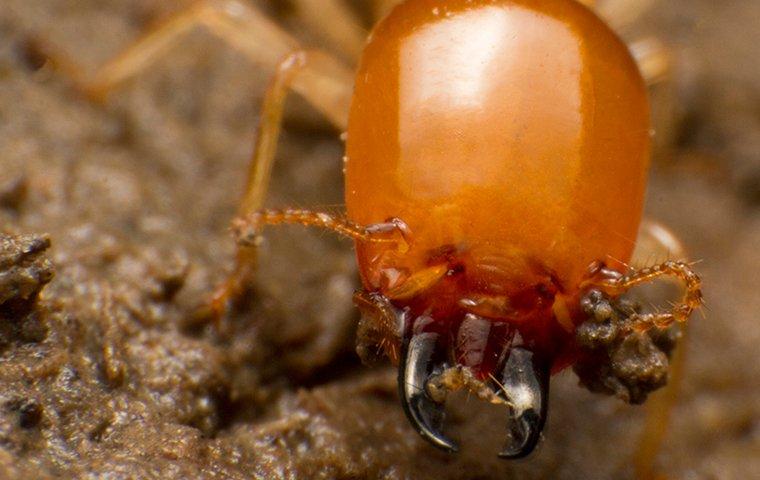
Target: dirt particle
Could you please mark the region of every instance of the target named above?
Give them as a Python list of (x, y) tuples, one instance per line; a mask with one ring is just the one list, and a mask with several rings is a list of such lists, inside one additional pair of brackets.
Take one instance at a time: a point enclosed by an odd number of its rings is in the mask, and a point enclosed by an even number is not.
[(42, 406), (34, 400), (27, 400), (22, 402), (18, 409), (19, 417), (19, 424), (22, 428), (29, 429), (36, 427), (41, 421), (43, 414)]
[(48, 235), (22, 235), (16, 236), (0, 235), (0, 309), (18, 311), (27, 309), (35, 302), (40, 291), (52, 279), (54, 272), (53, 265), (44, 254), (51, 244)]

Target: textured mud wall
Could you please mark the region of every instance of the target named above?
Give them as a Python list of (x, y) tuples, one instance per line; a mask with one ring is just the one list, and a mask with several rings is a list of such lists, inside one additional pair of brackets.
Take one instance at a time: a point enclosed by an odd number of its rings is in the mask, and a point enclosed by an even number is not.
[[(269, 73), (252, 67), (242, 56), (206, 34), (194, 33), (166, 60), (98, 106), (85, 100), (49, 69), (35, 70), (23, 53), (29, 36), (45, 36), (89, 69), (118, 51), (152, 21), (182, 5), (158, 1), (1, 0), (0, 11), (0, 225), (5, 236), (0, 248), (0, 478), (490, 478), (632, 478), (631, 461), (645, 410), (583, 391), (570, 371), (554, 379), (550, 419), (543, 448), (527, 462), (506, 463), (496, 459), (504, 413), (462, 397), (450, 419), (465, 448), (456, 458), (444, 455), (422, 442), (407, 424), (396, 397), (394, 372), (362, 367), (352, 350), (356, 316), (349, 300), (356, 281), (351, 245), (316, 232), (287, 228), (267, 235), (259, 278), (250, 301), (233, 320), (230, 335), (221, 335), (195, 317), (195, 310), (230, 265), (232, 243), (227, 232), (250, 151), (261, 94)], [(760, 4), (753, 0), (678, 0), (655, 9), (644, 24), (672, 44), (676, 68), (676, 97), (683, 119), (671, 157), (654, 169), (647, 212), (673, 227), (701, 263), (708, 308), (694, 318), (686, 343), (688, 361), (682, 391), (659, 465), (669, 478), (760, 479), (760, 325), (757, 320), (760, 307), (760, 122)], [(293, 101), (270, 198), (270, 205), (337, 205), (341, 204), (341, 142), (302, 102)]]

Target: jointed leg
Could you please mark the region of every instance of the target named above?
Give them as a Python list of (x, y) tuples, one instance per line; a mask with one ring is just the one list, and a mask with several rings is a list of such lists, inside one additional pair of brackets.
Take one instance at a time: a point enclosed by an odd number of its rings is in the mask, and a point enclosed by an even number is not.
[(673, 232), (664, 225), (654, 220), (645, 218), (642, 222), (636, 240), (636, 247), (630, 262), (632, 268), (642, 268), (646, 266), (664, 262), (673, 259), (677, 259), (682, 260), (688, 258), (686, 250), (682, 243)]
[[(670, 361), (670, 372), (668, 378), (668, 384), (660, 391), (651, 396), (646, 405), (646, 418), (644, 426), (634, 457), (635, 479), (640, 480), (653, 480), (657, 478), (655, 463), (667, 433), (672, 411), (677, 401), (686, 362), (686, 351), (682, 344), (675, 348)], [(685, 324), (681, 329), (680, 343), (684, 341), (687, 330)]]
[(239, 217), (245, 217), (262, 208), (265, 199), (273, 165), (282, 122), (283, 109), (289, 88), (310, 92), (309, 95), (324, 95), (331, 98), (330, 105), (326, 104), (323, 110), (336, 125), (345, 126), (350, 99), (350, 82), (341, 66), (330, 57), (320, 51), (306, 51), (300, 50), (292, 53), (282, 60), (264, 97), (259, 129), (250, 166), (244, 197), (238, 212)]
[(400, 0), (373, 0), (373, 14), (376, 21), (377, 21), (385, 17), (391, 10), (394, 7), (402, 1)]
[(330, 42), (331, 46), (337, 49), (348, 59), (355, 63), (362, 51), (367, 37), (367, 33), (354, 12), (346, 5), (345, 0), (293, 0), (301, 18)]
[(665, 329), (676, 323), (685, 323), (693, 311), (702, 305), (701, 280), (688, 264), (680, 261), (668, 261), (652, 267), (635, 270), (618, 278), (601, 281), (597, 286), (606, 293), (612, 296), (618, 296), (638, 285), (649, 282), (659, 277), (668, 276), (676, 278), (684, 284), (685, 292), (682, 300), (669, 311), (634, 315), (630, 317), (629, 332), (644, 332), (652, 328)]
[(335, 216), (326, 212), (321, 212), (298, 209), (290, 209), (276, 210), (256, 210), (233, 221), (233, 228), (238, 244), (234, 270), (213, 294), (210, 307), (212, 315), (217, 322), (221, 319), (230, 301), (239, 297), (253, 278), (256, 259), (256, 249), (264, 226), (288, 224), (319, 227), (331, 230), (336, 233), (355, 240), (367, 242), (388, 243), (402, 251), (408, 249), (409, 245), (408, 239), (409, 233), (405, 224), (399, 220), (393, 219), (388, 222), (363, 226), (354, 223), (342, 217)]
[(666, 48), (661, 42), (654, 38), (649, 37), (635, 41), (629, 45), (631, 51), (647, 84), (651, 86), (661, 83), (669, 78), (671, 70), (671, 58)]
[(99, 68), (94, 74), (87, 76), (66, 56), (40, 40), (35, 41), (36, 46), (53, 62), (56, 67), (68, 74), (80, 89), (89, 95), (96, 97), (103, 97), (111, 90), (149, 67), (176, 45), (183, 35), (198, 27), (204, 26), (242, 50), (255, 62), (272, 65), (285, 54), (298, 48), (298, 42), (259, 12), (246, 5), (233, 0), (209, 0), (199, 2), (153, 27), (125, 50)]
[(389, 243), (401, 250), (407, 249), (409, 245), (408, 238), (409, 233), (405, 224), (396, 218), (387, 222), (364, 226), (354, 223), (347, 219), (324, 212), (296, 209), (285, 209), (281, 210), (265, 209), (256, 211), (247, 216), (237, 218), (233, 223), (233, 229), (238, 241), (238, 245), (244, 248), (256, 247), (264, 225), (280, 225), (284, 224), (312, 226), (328, 229), (338, 234), (358, 241), (376, 243)]
[[(257, 139), (244, 196), (238, 214), (244, 219), (263, 206), (279, 135), (285, 98), (290, 88), (300, 94), (339, 128), (345, 129), (352, 90), (353, 74), (346, 66), (323, 52), (299, 50), (297, 41), (253, 7), (235, 0), (201, 0), (193, 6), (174, 16), (153, 29), (122, 53), (107, 63), (91, 76), (84, 75), (79, 67), (41, 41), (36, 42), (37, 49), (62, 71), (68, 74), (80, 90), (93, 97), (103, 98), (110, 90), (147, 68), (169, 50), (186, 33), (198, 26), (203, 26), (242, 52), (255, 63), (267, 66), (279, 65), (265, 96)], [(214, 293), (210, 305), (212, 315), (218, 320), (227, 307), (228, 301), (239, 297), (252, 277), (255, 259), (255, 248), (241, 244), (238, 248), (234, 272)], [(332, 227), (337, 227), (341, 223), (336, 220)]]
[[(81, 91), (96, 99), (102, 99), (113, 89), (148, 68), (171, 49), (183, 35), (198, 27), (204, 27), (243, 53), (254, 63), (267, 67), (275, 66), (292, 52), (298, 50), (299, 46), (296, 40), (255, 8), (236, 0), (202, 0), (191, 7), (168, 19), (149, 31), (124, 51), (101, 67), (92, 75), (85, 75), (79, 67), (65, 55), (57, 51), (43, 41), (36, 40), (33, 45), (60, 70), (67, 74)], [(325, 54), (321, 54), (322, 60), (309, 63), (292, 87), (339, 128), (345, 128), (352, 83), (352, 76), (349, 69)]]
[(333, 104), (322, 110), (332, 116), (333, 123), (344, 124), (348, 108), (350, 83), (342, 66), (322, 52), (298, 50), (289, 54), (282, 60), (264, 97), (259, 128), (243, 197), (241, 201), (235, 226), (241, 240), (238, 244), (234, 270), (223, 284), (215, 291), (211, 301), (211, 308), (214, 318), (219, 319), (227, 308), (229, 301), (239, 297), (253, 277), (255, 262), (255, 240), (265, 224), (290, 223), (321, 226), (351, 236), (367, 235), (372, 232), (360, 232), (358, 227), (329, 215), (300, 210), (272, 211), (262, 210), (270, 179), (280, 133), (284, 106), (288, 91), (297, 88), (315, 97), (323, 94)]
[[(661, 82), (667, 78), (670, 72), (670, 66), (671, 62), (667, 50), (662, 43), (653, 38), (646, 38), (630, 42), (629, 46), (640, 68), (645, 79), (650, 86)], [(652, 7), (654, 0), (579, 0), (584, 4), (595, 10), (601, 17), (605, 19), (612, 28), (619, 32), (630, 26)]]
[[(685, 349), (680, 345), (675, 347), (669, 362), (670, 368), (667, 385), (650, 396), (646, 404), (646, 418), (643, 430), (634, 455), (634, 464), (637, 480), (652, 480), (656, 478), (655, 463), (667, 433), (671, 412), (676, 402), (685, 364)], [(641, 224), (631, 264), (634, 268), (672, 259), (687, 259), (686, 251), (680, 240), (666, 226), (646, 218)], [(683, 344), (688, 325), (684, 324), (680, 328), (681, 337), (679, 343)]]
[[(330, 57), (319, 51), (309, 51), (299, 50), (288, 55), (280, 64), (264, 98), (259, 129), (243, 198), (241, 202), (235, 227), (242, 237), (244, 231), (258, 236), (262, 227), (267, 224), (293, 223), (325, 227), (352, 238), (376, 241), (369, 236), (378, 233), (385, 233), (379, 225), (365, 227), (354, 225), (346, 220), (337, 218), (329, 214), (292, 209), (280, 211), (262, 210), (271, 174), (281, 127), (284, 103), (289, 89), (305, 89), (316, 86), (320, 87), (319, 94), (334, 92), (335, 102), (331, 109), (336, 114), (335, 123), (344, 123), (350, 100), (350, 83), (347, 72)], [(240, 243), (242, 249), (251, 243), (243, 239)], [(401, 223), (389, 224), (401, 229)], [(342, 112), (339, 116), (338, 109)]]
[(653, 128), (656, 133), (654, 138), (653, 153), (656, 159), (669, 159), (677, 130), (676, 125), (678, 118), (677, 112), (676, 97), (672, 80), (672, 60), (667, 48), (655, 38), (650, 37), (637, 40), (629, 44), (630, 49), (649, 88), (650, 102), (652, 109), (651, 115)]
[(591, 3), (602, 18), (603, 18), (617, 31), (627, 28), (635, 22), (653, 6), (655, 0), (588, 0), (583, 3)]

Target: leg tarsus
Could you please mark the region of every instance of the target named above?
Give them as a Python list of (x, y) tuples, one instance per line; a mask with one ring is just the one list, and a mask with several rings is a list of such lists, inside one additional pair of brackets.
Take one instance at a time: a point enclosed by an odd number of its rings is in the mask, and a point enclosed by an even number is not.
[(681, 301), (669, 311), (634, 315), (630, 316), (630, 331), (644, 332), (652, 328), (664, 329), (675, 323), (685, 323), (693, 311), (701, 306), (703, 302), (703, 297), (701, 291), (701, 280), (688, 263), (677, 261), (668, 261), (651, 267), (634, 270), (618, 278), (591, 282), (606, 293), (613, 296), (619, 296), (634, 287), (661, 277), (672, 277), (683, 283), (685, 290)]
[(255, 248), (238, 247), (234, 269), (220, 285), (218, 285), (212, 294), (207, 306), (207, 313), (213, 321), (218, 331), (223, 332), (227, 330), (225, 321), (227, 312), (232, 308), (234, 303), (239, 299), (243, 297), (244, 293), (249, 289), (254, 277), (256, 252)]

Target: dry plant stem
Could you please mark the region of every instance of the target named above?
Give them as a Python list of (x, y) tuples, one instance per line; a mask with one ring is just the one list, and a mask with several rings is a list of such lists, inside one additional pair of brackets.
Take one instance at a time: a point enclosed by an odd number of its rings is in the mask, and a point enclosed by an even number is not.
[(676, 278), (684, 284), (685, 290), (681, 302), (675, 305), (670, 311), (637, 315), (631, 316), (628, 332), (645, 332), (652, 328), (666, 329), (674, 323), (684, 323), (695, 309), (701, 306), (703, 301), (701, 290), (701, 279), (685, 262), (668, 261), (652, 267), (635, 270), (617, 279), (603, 281), (596, 286), (608, 294), (614, 296), (619, 296), (634, 287), (661, 277), (670, 276)]

